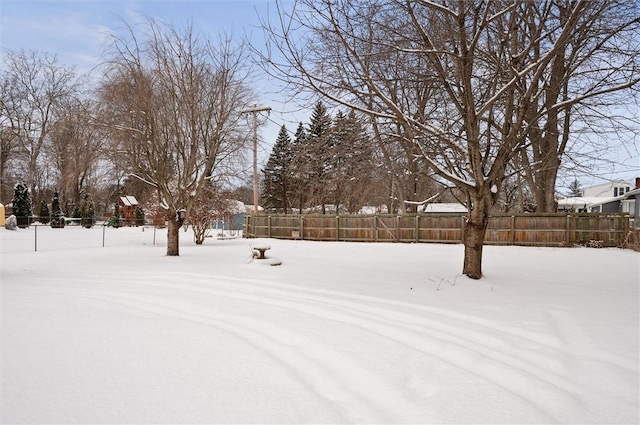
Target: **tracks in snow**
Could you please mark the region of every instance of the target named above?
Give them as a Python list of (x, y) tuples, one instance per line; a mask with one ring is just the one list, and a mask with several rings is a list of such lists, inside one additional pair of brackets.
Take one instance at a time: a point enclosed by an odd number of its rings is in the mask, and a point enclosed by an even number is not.
[[(144, 287), (150, 287), (157, 291), (183, 291), (196, 295), (199, 301), (212, 296), (216, 307), (229, 300), (251, 303), (267, 309), (281, 309), (308, 317), (347, 326), (415, 352), (427, 361), (436, 361), (474, 375), (515, 395), (549, 421), (563, 420), (563, 410), (575, 411), (575, 405), (594, 398), (594, 394), (567, 378), (567, 366), (562, 359), (576, 355), (571, 348), (552, 336), (517, 329), (485, 319), (442, 309), (334, 291), (306, 288), (260, 280), (193, 274), (176, 273), (161, 276), (153, 283), (134, 284), (133, 290), (107, 291), (86, 289), (84, 296), (171, 319), (188, 321), (214, 327), (242, 340), (276, 359), (320, 397), (340, 409), (346, 420), (357, 422), (414, 422), (426, 413), (426, 407), (416, 405), (415, 398), (361, 364), (355, 357), (267, 318), (234, 313), (208, 307), (206, 302), (194, 302), (190, 297), (167, 298), (147, 291)], [(625, 370), (637, 372), (637, 366), (613, 357), (595, 356), (590, 360), (606, 362)], [(632, 401), (618, 400), (621, 409), (628, 408)], [(442, 422), (447, 418), (434, 418)]]

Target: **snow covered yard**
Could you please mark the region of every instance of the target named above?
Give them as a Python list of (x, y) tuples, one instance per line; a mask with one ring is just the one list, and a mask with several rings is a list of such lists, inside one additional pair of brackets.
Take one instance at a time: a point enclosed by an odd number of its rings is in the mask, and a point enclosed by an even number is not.
[[(42, 248), (36, 252), (16, 248), (31, 229), (12, 232), (0, 229), (1, 268), (0, 305), (1, 320), (0, 423), (403, 423), (639, 423), (639, 309), (640, 253), (616, 249), (485, 247), (484, 279), (476, 282), (461, 276), (462, 245), (322, 243), (273, 240), (207, 239), (202, 247), (193, 245), (191, 233), (181, 233), (181, 257), (164, 257), (165, 230), (155, 246), (140, 228), (108, 229), (117, 233), (120, 245), (100, 244), (102, 229), (42, 229), (42, 240), (52, 239), (64, 249)], [(269, 243), (267, 255), (280, 258), (284, 264), (273, 268), (250, 258), (249, 244)]]

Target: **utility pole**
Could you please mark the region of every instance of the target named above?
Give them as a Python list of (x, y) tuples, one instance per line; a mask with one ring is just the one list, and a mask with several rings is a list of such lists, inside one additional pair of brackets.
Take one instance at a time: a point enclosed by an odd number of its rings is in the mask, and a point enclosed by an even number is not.
[(267, 106), (263, 106), (259, 107), (254, 104), (254, 107), (241, 110), (241, 114), (249, 113), (253, 114), (253, 190), (254, 214), (258, 214), (258, 181), (257, 158), (257, 116), (259, 112), (263, 112), (265, 111), (269, 112), (271, 108)]

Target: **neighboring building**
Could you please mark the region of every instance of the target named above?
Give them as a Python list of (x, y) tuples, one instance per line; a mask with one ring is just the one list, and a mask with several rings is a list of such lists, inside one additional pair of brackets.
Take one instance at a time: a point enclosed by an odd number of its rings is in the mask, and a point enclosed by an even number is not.
[(138, 205), (138, 202), (134, 196), (123, 196), (118, 199), (120, 209), (123, 219), (123, 225), (134, 226), (136, 222), (135, 210)]
[(583, 189), (583, 197), (588, 198), (595, 197), (600, 198), (607, 197), (612, 198), (622, 196), (628, 192), (632, 189), (632, 185), (627, 182), (620, 180), (597, 185), (589, 187)]
[(431, 213), (467, 213), (467, 208), (463, 205), (459, 203), (427, 203), (429, 204), (422, 205), (418, 207), (418, 212)]
[(583, 190), (584, 196), (580, 197), (571, 197), (558, 200), (558, 211), (565, 211), (599, 213), (627, 213), (632, 217), (638, 214), (636, 206), (640, 205), (637, 200), (637, 194), (640, 193), (640, 178), (636, 178), (636, 188), (632, 190), (632, 186), (628, 183), (623, 181), (617, 181), (590, 187)]

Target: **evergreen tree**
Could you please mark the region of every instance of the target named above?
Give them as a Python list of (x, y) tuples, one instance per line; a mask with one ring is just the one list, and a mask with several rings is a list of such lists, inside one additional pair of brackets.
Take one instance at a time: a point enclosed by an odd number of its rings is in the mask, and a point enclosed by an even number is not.
[(576, 178), (570, 184), (568, 188), (569, 189), (568, 196), (571, 197), (580, 197), (583, 195), (583, 191), (579, 182)]
[(374, 171), (374, 152), (373, 145), (367, 137), (362, 123), (353, 110), (346, 116), (341, 110), (336, 115), (330, 137), (328, 152), (328, 173), (331, 184), (332, 198), (336, 205), (350, 212), (357, 212), (364, 204), (368, 195), (372, 192), (375, 184)]
[(297, 207), (299, 213), (301, 214), (308, 197), (307, 194), (308, 180), (306, 174), (306, 163), (304, 154), (303, 154), (306, 142), (307, 136), (303, 123), (300, 122), (294, 136), (292, 147), (292, 161), (290, 165), (289, 177), (290, 183), (290, 198), (291, 204)]
[(322, 214), (326, 212), (325, 206), (329, 201), (328, 181), (331, 155), (329, 148), (332, 119), (323, 103), (319, 101), (314, 107), (310, 120), (308, 132), (302, 143), (297, 146), (296, 157), (298, 164), (298, 170), (305, 186), (305, 192), (312, 206), (320, 205), (322, 209)]
[(143, 208), (139, 205), (137, 205), (135, 211), (135, 218), (136, 226), (143, 226), (145, 223), (145, 213)]
[(122, 223), (122, 215), (120, 212), (119, 202), (115, 202), (113, 215), (111, 221), (113, 228), (117, 228), (121, 227)]
[(293, 157), (291, 139), (284, 124), (281, 128), (263, 173), (264, 173), (262, 196), (261, 202), (265, 207), (284, 211), (285, 214), (289, 212), (290, 202), (288, 198), (289, 184), (289, 176), (291, 164)]
[(81, 225), (86, 228), (92, 228), (95, 222), (95, 208), (94, 203), (89, 194), (85, 193), (81, 202), (79, 209), (79, 214), (81, 221)]
[(54, 192), (51, 207), (51, 224), (50, 224), (52, 228), (64, 228), (65, 222), (64, 215), (60, 205), (59, 196), (57, 189)]
[(48, 205), (45, 201), (46, 200), (42, 200), (41, 203), (39, 215), (39, 220), (42, 224), (46, 224), (45, 225), (49, 223), (51, 218), (50, 215), (50, 211)]
[(30, 222), (30, 218), (32, 215), (32, 206), (28, 186), (24, 183), (19, 183), (14, 186), (13, 211), (13, 215), (15, 215), (17, 219), (17, 225), (21, 228), (25, 228), (29, 226)]

